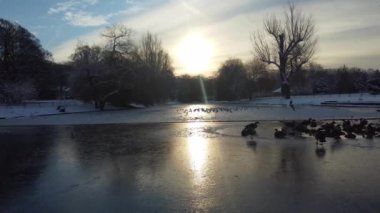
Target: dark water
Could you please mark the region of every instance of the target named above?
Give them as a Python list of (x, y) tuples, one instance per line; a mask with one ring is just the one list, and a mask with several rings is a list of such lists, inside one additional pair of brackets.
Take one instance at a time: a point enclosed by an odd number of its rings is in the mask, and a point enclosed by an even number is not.
[(243, 123), (199, 123), (179, 124), (106, 125), (55, 126), (33, 127), (0, 127), (0, 212), (168, 212), (191, 211), (240, 212), (380, 212), (380, 141), (360, 139), (337, 142), (331, 141), (325, 144), (326, 152), (321, 154), (316, 153), (313, 138), (303, 137), (290, 137), (284, 140), (273, 140), (273, 129), (280, 124), (272, 121), (261, 123), (253, 143), (239, 136)]

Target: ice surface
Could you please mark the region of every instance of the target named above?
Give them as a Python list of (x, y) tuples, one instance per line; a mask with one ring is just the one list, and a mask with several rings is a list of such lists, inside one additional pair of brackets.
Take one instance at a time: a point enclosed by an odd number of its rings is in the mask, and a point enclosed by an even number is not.
[(19, 127), (0, 127), (8, 133), (0, 135), (0, 158), (0, 208), (2, 212), (209, 212), (380, 212), (380, 142), (378, 138), (367, 140), (362, 138), (337, 141), (330, 139), (324, 144), (325, 150), (323, 154), (317, 153), (314, 138), (289, 136), (285, 139), (273, 139), (273, 129), (282, 125), (278, 122), (260, 122), (254, 142), (240, 136), (240, 131), (247, 122), (192, 122), (183, 123), (137, 124)]

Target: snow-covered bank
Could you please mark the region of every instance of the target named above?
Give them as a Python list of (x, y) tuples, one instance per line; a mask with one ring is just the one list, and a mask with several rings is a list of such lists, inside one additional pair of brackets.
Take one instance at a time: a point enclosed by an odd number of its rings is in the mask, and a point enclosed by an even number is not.
[[(44, 100), (40, 101), (27, 101), (23, 104), (19, 105), (0, 105), (0, 118), (4, 119), (24, 117), (42, 116), (49, 115), (65, 114), (85, 112), (95, 112), (94, 105), (89, 103), (85, 103), (81, 101), (77, 100)], [(60, 106), (64, 106), (65, 111), (61, 112), (56, 108)], [(107, 109), (115, 110), (116, 109), (122, 109), (111, 106), (107, 106)]]
[[(317, 119), (341, 119), (370, 118), (375, 119), (380, 118), (380, 112), (377, 111), (379, 107), (375, 104), (380, 102), (380, 96), (367, 94), (347, 94), (343, 95), (293, 96), (292, 100), (296, 110), (289, 107), (289, 100), (279, 97), (274, 97), (262, 98), (251, 101), (231, 102), (214, 102), (210, 104), (170, 104), (162, 105), (146, 108), (136, 105), (135, 109), (121, 110), (95, 111), (93, 105), (84, 103), (77, 101), (68, 101), (62, 104), (62, 101), (50, 102), (34, 102), (21, 106), (0, 106), (0, 116), (7, 119), (0, 119), (0, 126), (15, 125), (61, 125), (84, 124), (139, 123), (156, 123), (204, 121), (208, 122), (234, 121), (269, 120), (295, 120), (306, 119), (310, 117)], [(337, 107), (321, 106), (322, 102), (328, 102), (345, 103), (346, 107)], [(355, 103), (376, 103), (370, 107), (356, 106), (353, 107), (349, 105)], [(56, 109), (61, 105), (65, 106), (65, 114), (63, 114)], [(106, 109), (112, 109), (110, 106)]]
[[(366, 93), (356, 93), (354, 94), (341, 94), (319, 95), (297, 96), (292, 96), (291, 99), (294, 105), (320, 105), (324, 102), (343, 102), (349, 105), (351, 103), (378, 103), (380, 107), (380, 95), (373, 95)], [(290, 100), (278, 96), (276, 97), (269, 97), (259, 98), (249, 102), (253, 104), (274, 105), (288, 105)]]

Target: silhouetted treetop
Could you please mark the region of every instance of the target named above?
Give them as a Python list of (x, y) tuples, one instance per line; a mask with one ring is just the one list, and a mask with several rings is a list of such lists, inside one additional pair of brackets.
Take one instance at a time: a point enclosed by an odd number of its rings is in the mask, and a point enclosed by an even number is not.
[(0, 75), (3, 80), (8, 80), (15, 81), (16, 79), (27, 78), (35, 75), (41, 68), (46, 60), (50, 58), (51, 54), (42, 48), (38, 39), (31, 33), (28, 30), (16, 23), (0, 18)]

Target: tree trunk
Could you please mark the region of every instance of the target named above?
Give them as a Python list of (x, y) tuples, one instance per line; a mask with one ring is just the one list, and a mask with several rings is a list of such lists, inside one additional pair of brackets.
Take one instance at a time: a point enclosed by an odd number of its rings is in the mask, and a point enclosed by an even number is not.
[(282, 83), (281, 92), (283, 97), (287, 98), (285, 99), (290, 99), (290, 95), (291, 95), (290, 91), (290, 87), (288, 83)]
[(94, 99), (94, 105), (95, 109), (98, 109), (99, 107), (98, 101)]
[(105, 106), (105, 104), (106, 102), (102, 100), (100, 100), (99, 103), (99, 107), (100, 111), (103, 111)]
[(279, 68), (281, 83), (281, 95), (287, 99), (291, 98), (290, 97), (290, 89), (289, 82), (287, 77), (286, 70), (287, 61), (288, 59), (284, 49), (285, 43), (285, 36), (284, 34), (280, 34), (279, 37), (279, 58), (280, 64)]

